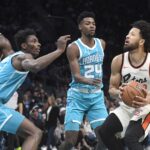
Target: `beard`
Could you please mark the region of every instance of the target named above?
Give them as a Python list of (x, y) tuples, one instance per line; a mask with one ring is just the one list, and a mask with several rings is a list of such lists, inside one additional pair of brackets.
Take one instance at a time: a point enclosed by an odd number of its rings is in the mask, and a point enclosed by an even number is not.
[(136, 44), (124, 45), (123, 50), (126, 51), (132, 51), (138, 48), (138, 43), (134, 43)]
[(90, 39), (94, 37), (94, 35), (92, 34), (87, 34), (86, 36)]
[(89, 38), (92, 38), (96, 35), (94, 34), (90, 34), (90, 33), (85, 35)]

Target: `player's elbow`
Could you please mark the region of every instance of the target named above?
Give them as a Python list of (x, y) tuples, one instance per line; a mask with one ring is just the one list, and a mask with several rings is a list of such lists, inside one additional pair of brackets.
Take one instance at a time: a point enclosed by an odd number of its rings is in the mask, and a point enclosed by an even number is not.
[(109, 95), (112, 95), (112, 90), (110, 88), (108, 91)]
[(115, 97), (115, 93), (113, 89), (113, 88), (109, 88), (108, 92), (111, 98), (113, 99), (117, 98)]
[(40, 71), (40, 65), (39, 65), (36, 63), (32, 63), (29, 68), (29, 71), (36, 73), (39, 71)]
[(75, 82), (80, 82), (81, 80), (81, 79), (80, 75), (76, 74), (75, 73), (74, 78)]
[(24, 70), (32, 72), (36, 72), (35, 73), (39, 71), (40, 70), (40, 66), (36, 61), (32, 61), (26, 60), (22, 62), (22, 66)]
[(118, 99), (119, 97), (120, 91), (117, 89), (111, 88), (110, 87), (108, 91), (111, 99)]
[(39, 65), (36, 64), (32, 66), (31, 72), (37, 73), (37, 72), (41, 70)]

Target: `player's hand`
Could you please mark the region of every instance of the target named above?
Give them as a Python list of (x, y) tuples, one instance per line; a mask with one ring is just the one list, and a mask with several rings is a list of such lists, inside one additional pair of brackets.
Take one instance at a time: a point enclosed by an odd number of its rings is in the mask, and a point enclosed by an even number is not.
[(95, 86), (99, 86), (102, 81), (100, 80), (102, 79), (88, 79), (90, 80), (90, 84)]
[(57, 41), (57, 49), (61, 51), (62, 52), (64, 52), (68, 41), (72, 38), (71, 37), (70, 35), (63, 35), (65, 36), (60, 36), (58, 40)]
[(125, 87), (127, 84), (128, 83), (123, 83), (119, 88), (120, 92), (119, 90), (119, 97), (121, 100), (122, 94), (123, 92)]
[(135, 96), (134, 100), (132, 104), (132, 107), (137, 108), (142, 107), (148, 104), (150, 104), (150, 94), (148, 94), (146, 89), (142, 88), (142, 92), (144, 93), (145, 97), (145, 98), (139, 96)]

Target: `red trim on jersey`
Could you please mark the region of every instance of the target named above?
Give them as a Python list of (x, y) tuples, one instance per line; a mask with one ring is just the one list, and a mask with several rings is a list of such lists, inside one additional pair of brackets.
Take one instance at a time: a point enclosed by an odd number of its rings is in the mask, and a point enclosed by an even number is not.
[(146, 130), (148, 127), (150, 123), (150, 112), (145, 118), (142, 124), (143, 129)]
[(130, 56), (128, 51), (128, 57), (129, 63), (132, 67), (137, 69), (138, 68), (139, 68), (144, 65), (144, 64), (146, 61), (148, 54), (147, 52), (146, 55), (142, 63), (138, 66), (134, 66), (131, 61)]

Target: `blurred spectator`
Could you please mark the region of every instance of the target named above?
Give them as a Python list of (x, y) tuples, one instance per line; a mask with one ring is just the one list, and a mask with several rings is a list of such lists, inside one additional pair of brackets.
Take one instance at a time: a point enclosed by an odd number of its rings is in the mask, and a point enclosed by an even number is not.
[(23, 113), (28, 119), (29, 117), (29, 113), (32, 106), (31, 107), (31, 103), (33, 103), (32, 99), (32, 95), (30, 91), (26, 91), (23, 96), (23, 111), (24, 109)]
[(46, 128), (48, 131), (48, 135), (46, 144), (48, 149), (49, 150), (50, 150), (54, 147), (56, 146), (56, 140), (54, 135), (55, 129), (56, 129), (59, 117), (59, 108), (56, 103), (56, 101), (54, 95), (50, 95), (49, 97), (48, 95), (47, 102), (47, 106), (45, 110), (46, 114)]

